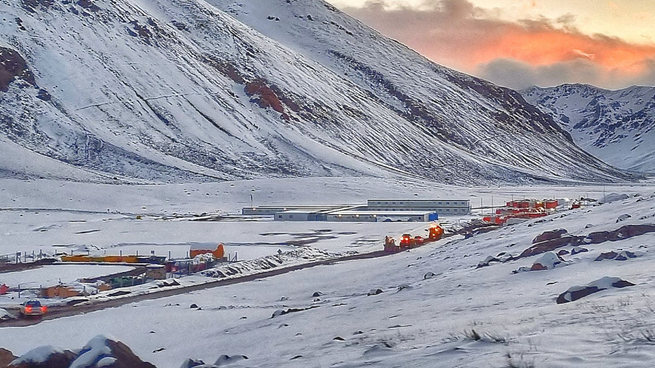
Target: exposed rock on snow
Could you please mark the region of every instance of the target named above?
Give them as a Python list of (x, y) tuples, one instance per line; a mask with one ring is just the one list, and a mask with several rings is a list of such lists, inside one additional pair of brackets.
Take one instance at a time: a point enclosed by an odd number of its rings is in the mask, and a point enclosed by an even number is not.
[(616, 230), (612, 231), (594, 232), (585, 237), (584, 242), (588, 244), (598, 244), (607, 241), (616, 241), (642, 235), (649, 233), (655, 232), (655, 224), (647, 224), (645, 225), (625, 225)]
[(203, 367), (207, 367), (209, 366), (205, 365), (204, 361), (198, 359), (194, 359), (188, 358), (190, 359), (185, 360), (180, 367), (181, 368), (190, 368), (199, 367), (197, 368)]
[(384, 291), (378, 288), (376, 289), (372, 289), (366, 294), (369, 296), (379, 295), (380, 294)]
[(215, 366), (219, 367), (233, 364), (248, 359), (248, 357), (244, 355), (231, 355), (233, 356), (225, 355), (221, 355), (216, 361), (214, 364)]
[(11, 362), (9, 367), (24, 368), (68, 368), (76, 356), (73, 352), (56, 348), (50, 345), (46, 346), (37, 347)]
[(559, 265), (567, 262), (557, 254), (552, 252), (547, 252), (540, 257), (533, 263), (531, 267), (521, 267), (512, 273), (517, 273), (521, 272), (532, 271), (549, 270), (554, 268)]
[(531, 267), (531, 270), (545, 270), (552, 269), (556, 266), (560, 264), (565, 261), (560, 256), (552, 252), (548, 252), (543, 255), (536, 261), (535, 261)]
[(632, 217), (632, 216), (628, 214), (624, 214), (620, 216), (619, 216), (616, 221), (616, 223), (621, 222), (627, 219)]
[(640, 256), (640, 254), (637, 254), (629, 251), (625, 251), (617, 252), (619, 253), (612, 251), (608, 252), (605, 252), (600, 254), (595, 260), (596, 261), (608, 260), (612, 260), (623, 261), (632, 258), (636, 258)]
[(562, 237), (564, 235), (568, 233), (566, 229), (555, 229), (557, 230), (548, 231), (544, 232), (541, 234), (535, 237), (532, 242), (534, 244), (542, 242), (549, 240), (558, 239)]
[(558, 248), (572, 244), (576, 244), (581, 240), (576, 237), (567, 235), (567, 230), (562, 229), (546, 232), (537, 237), (533, 241), (533, 246), (532, 246), (521, 253), (517, 258), (522, 258), (543, 253), (552, 251)]
[(624, 200), (629, 198), (630, 197), (626, 194), (611, 193), (607, 195), (600, 201), (603, 203), (609, 203), (621, 200)]
[(599, 244), (608, 241), (616, 241), (655, 232), (655, 224), (647, 224), (645, 225), (626, 225), (616, 230), (612, 231), (593, 232), (586, 236), (572, 236), (570, 235), (562, 236), (564, 233), (560, 231), (549, 232), (548, 239), (538, 242), (523, 252), (516, 258), (523, 258), (546, 252), (552, 251), (558, 248), (569, 245), (576, 246), (582, 244)]
[(273, 318), (291, 313), (305, 311), (320, 307), (321, 306), (315, 305), (312, 306), (304, 308), (291, 308), (283, 310), (283, 309), (276, 310), (272, 315), (271, 318)]
[(70, 368), (99, 368), (103, 367), (114, 368), (157, 368), (153, 365), (143, 361), (133, 353), (131, 349), (123, 343), (106, 337), (102, 335), (98, 335), (90, 340), (83, 348), (70, 366)]
[(571, 251), (571, 255), (575, 255), (581, 253), (588, 252), (588, 249), (587, 249), (583, 247), (573, 247)]
[(12, 352), (6, 349), (2, 348), (0, 348), (0, 367), (4, 367), (6, 366), (17, 358), (18, 357), (14, 356)]
[(575, 286), (570, 288), (564, 293), (560, 294), (556, 300), (557, 304), (561, 304), (571, 302), (582, 298), (594, 293), (611, 288), (622, 288), (636, 285), (628, 281), (623, 280), (617, 277), (605, 277), (592, 282), (585, 286)]

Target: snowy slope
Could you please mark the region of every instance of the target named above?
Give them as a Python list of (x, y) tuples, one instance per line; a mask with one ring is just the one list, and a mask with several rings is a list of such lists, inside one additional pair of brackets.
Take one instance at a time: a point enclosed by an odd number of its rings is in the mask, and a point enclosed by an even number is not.
[(655, 173), (655, 151), (652, 143), (655, 139), (655, 88), (635, 86), (616, 91), (606, 90), (587, 85), (563, 85), (558, 87), (546, 88), (534, 87), (521, 91), (526, 100), (538, 106), (561, 122), (564, 128), (569, 131), (578, 145), (602, 160), (616, 167), (636, 171)]
[[(606, 166), (573, 145), (569, 137), (550, 118), (524, 102), (517, 93), (435, 65), (396, 42), (383, 37), (320, 0), (227, 2), (118, 0), (114, 1), (12, 0), (0, 4), (4, 19), (0, 25), (0, 75), (0, 127), (3, 147), (12, 143), (28, 150), (0, 158), (2, 175), (101, 181), (199, 181), (249, 178), (353, 175), (388, 176), (390, 172), (453, 183), (528, 182), (543, 180), (604, 180), (629, 179), (624, 173)], [(39, 169), (39, 165), (50, 165), (47, 159), (59, 161), (61, 169)]]
[[(222, 355), (246, 355), (249, 359), (229, 366), (244, 367), (650, 367), (655, 363), (653, 308), (653, 232), (574, 247), (566, 245), (554, 251), (566, 250), (561, 263), (548, 270), (517, 272), (544, 258), (541, 254), (476, 268), (487, 257), (517, 256), (533, 244), (534, 238), (547, 231), (564, 228), (570, 235), (584, 237), (593, 233), (611, 232), (628, 225), (655, 227), (655, 189), (652, 185), (612, 188), (628, 195), (614, 202), (566, 212), (464, 239), (453, 238), (385, 257), (326, 265), (250, 282), (135, 303), (18, 328), (0, 328), (0, 345), (19, 356), (40, 345), (77, 350), (94, 336), (104, 333), (126, 343), (140, 358), (163, 368), (177, 368), (187, 358), (201, 359), (211, 364)], [(571, 194), (586, 190), (597, 198), (604, 187), (566, 188), (533, 186), (494, 190), (497, 200), (543, 193)], [(585, 285), (609, 286), (607, 277), (617, 277), (635, 285), (622, 288), (608, 288), (569, 303), (556, 304), (559, 295)], [(595, 260), (604, 252), (632, 252), (636, 258)], [(345, 201), (352, 191), (333, 190), (332, 201)], [(488, 199), (488, 188), (460, 190)], [(406, 194), (418, 188), (397, 186), (398, 192)], [(381, 188), (391, 188), (394, 181), (378, 180)], [(117, 201), (128, 205), (130, 197), (117, 194)], [(281, 179), (266, 189), (286, 188)], [(156, 195), (161, 189), (155, 186), (146, 189)], [(357, 187), (359, 179), (345, 183)], [(587, 250), (571, 255), (574, 248)], [(444, 187), (446, 191), (459, 189)]]

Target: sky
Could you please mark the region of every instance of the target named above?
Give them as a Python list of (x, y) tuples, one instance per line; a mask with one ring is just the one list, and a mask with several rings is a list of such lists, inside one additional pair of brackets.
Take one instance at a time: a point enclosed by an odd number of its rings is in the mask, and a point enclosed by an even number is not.
[(334, 5), (384, 34), (405, 44), (438, 63), (491, 81), (504, 86), (519, 89), (535, 85), (545, 87), (568, 83), (586, 83), (609, 89), (618, 89), (634, 85), (655, 85), (655, 1), (648, 0), (386, 0), (329, 0)]

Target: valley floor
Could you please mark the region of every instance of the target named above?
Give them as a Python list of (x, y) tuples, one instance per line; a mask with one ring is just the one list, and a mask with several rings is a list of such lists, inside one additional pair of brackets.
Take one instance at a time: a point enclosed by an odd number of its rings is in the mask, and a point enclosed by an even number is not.
[[(568, 211), (468, 238), (451, 238), (391, 256), (319, 266), (259, 280), (135, 303), (82, 315), (43, 322), (30, 327), (0, 328), (0, 344), (18, 356), (39, 345), (53, 345), (67, 349), (78, 349), (98, 333), (126, 342), (137, 355), (161, 368), (178, 367), (189, 356), (212, 364), (221, 354), (245, 354), (249, 359), (235, 364), (250, 367), (354, 367), (367, 366), (404, 367), (651, 367), (655, 361), (655, 323), (652, 319), (655, 285), (651, 270), (655, 233), (615, 238), (609, 241), (562, 246), (552, 252), (568, 251), (553, 269), (525, 272), (545, 254), (518, 258), (540, 233), (565, 228), (568, 234), (583, 238), (592, 233), (611, 232), (621, 228), (655, 224), (655, 185), (543, 187), (463, 188), (388, 179), (334, 178), (258, 181), (215, 184), (117, 187), (63, 182), (3, 180), (0, 184), (0, 202), (6, 204), (0, 214), (2, 241), (0, 252), (29, 251), (33, 243), (46, 248), (58, 243), (97, 245), (101, 248), (129, 242), (155, 244), (170, 236), (168, 243), (185, 244), (250, 235), (249, 243), (267, 242), (259, 238), (274, 225), (279, 233), (290, 234), (327, 227), (349, 235), (317, 241), (309, 246), (332, 251), (369, 250), (382, 245), (383, 235), (416, 229), (418, 224), (386, 224), (276, 223), (210, 223), (176, 222), (167, 233), (154, 217), (171, 213), (234, 212), (249, 204), (250, 193), (258, 204), (315, 203), (318, 198), (331, 203), (363, 203), (370, 198), (458, 198), (489, 205), (520, 198), (602, 197), (604, 192), (626, 194), (625, 199)], [(566, 304), (556, 304), (558, 296), (608, 276), (622, 278), (635, 286), (606, 289)], [(609, 251), (631, 253), (635, 258), (594, 260)], [(490, 256), (506, 260), (510, 256), (519, 259), (477, 267)], [(131, 218), (141, 212), (153, 218), (140, 223)], [(278, 248), (266, 247), (259, 254), (274, 253)], [(77, 233), (82, 229), (100, 229), (94, 233)], [(46, 231), (36, 230), (52, 224)]]

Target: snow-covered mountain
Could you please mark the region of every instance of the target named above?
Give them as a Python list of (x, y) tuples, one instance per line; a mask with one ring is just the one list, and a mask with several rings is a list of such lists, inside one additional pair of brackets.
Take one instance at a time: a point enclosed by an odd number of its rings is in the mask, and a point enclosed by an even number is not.
[(652, 143), (655, 139), (655, 88), (635, 86), (615, 91), (607, 90), (588, 85), (574, 84), (566, 84), (557, 87), (547, 88), (534, 87), (521, 91), (526, 100), (536, 105), (559, 121), (566, 130), (570, 132), (577, 144), (589, 152), (616, 167), (636, 171), (655, 173), (655, 150)]
[(0, 132), (0, 176), (35, 176), (81, 180), (177, 181), (275, 177), (358, 175), (382, 176), (397, 173), (454, 183), (522, 182), (565, 180), (607, 181), (633, 178), (604, 164), (574, 145), (571, 138), (551, 118), (525, 102), (517, 92), (438, 66), (398, 43), (384, 37), (321, 0), (258, 0), (254, 1), (142, 0), (10, 0), (0, 3)]

